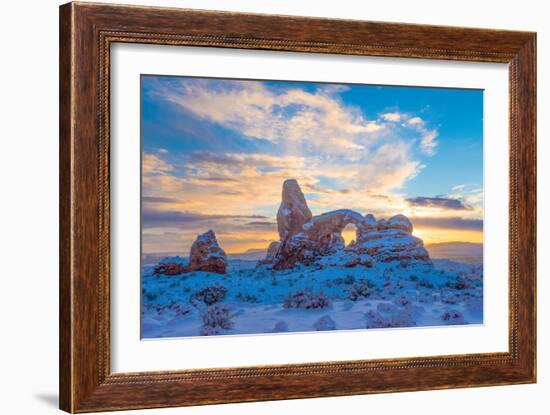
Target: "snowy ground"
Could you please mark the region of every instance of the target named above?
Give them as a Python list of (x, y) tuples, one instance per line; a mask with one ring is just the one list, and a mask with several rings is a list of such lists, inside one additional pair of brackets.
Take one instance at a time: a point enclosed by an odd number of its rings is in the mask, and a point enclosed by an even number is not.
[[(456, 324), (479, 324), (483, 322), (483, 266), (478, 263), (460, 263), (447, 260), (433, 260), (433, 264), (394, 262), (367, 267), (362, 265), (351, 267), (338, 266), (339, 260), (328, 256), (310, 266), (301, 266), (291, 270), (273, 271), (267, 266), (258, 266), (256, 261), (230, 259), (226, 275), (203, 272), (192, 272), (176, 276), (154, 275), (155, 264), (144, 265), (142, 272), (142, 338), (150, 338), (227, 334), (240, 334), (326, 330), (430, 326)], [(187, 258), (173, 257), (162, 260), (185, 263)]]

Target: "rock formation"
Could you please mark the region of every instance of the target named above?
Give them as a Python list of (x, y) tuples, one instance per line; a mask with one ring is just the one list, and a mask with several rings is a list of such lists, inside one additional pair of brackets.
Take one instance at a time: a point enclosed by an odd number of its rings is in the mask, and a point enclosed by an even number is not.
[(278, 251), (280, 246), (280, 242), (278, 241), (272, 241), (268, 247), (265, 258), (258, 261), (258, 265), (265, 264), (272, 264)]
[(225, 253), (218, 244), (215, 234), (212, 230), (210, 230), (198, 236), (192, 245), (191, 248), (189, 260), (189, 271), (203, 271), (223, 274), (226, 272), (227, 264), (227, 257)]
[[(320, 257), (344, 251), (350, 256), (346, 260), (346, 264), (366, 264), (374, 262), (411, 261), (422, 261), (429, 262), (429, 256), (421, 239), (412, 236), (413, 226), (405, 215), (396, 215), (387, 220), (381, 219), (377, 221), (371, 213), (365, 216), (352, 210), (345, 209), (333, 211), (312, 217), (302, 192), (296, 180), (286, 180), (283, 185), (283, 199), (277, 215), (277, 220), (280, 239), (279, 244), (271, 243), (266, 258), (262, 263), (271, 263), (274, 270), (292, 268), (299, 263), (309, 265)], [(356, 228), (356, 242), (346, 247), (341, 233), (348, 224), (354, 224)]]
[(367, 231), (358, 229), (357, 236), (357, 243), (347, 248), (350, 251), (359, 254), (367, 254), (379, 262), (404, 261), (416, 260), (421, 261), (429, 261), (429, 255), (423, 244), (422, 240), (412, 235), (413, 228), (411, 223), (405, 215), (396, 215), (387, 220), (381, 219), (376, 223), (376, 228), (371, 228)]
[(296, 180), (290, 179), (283, 182), (282, 201), (277, 214), (277, 220), (278, 230), (281, 241), (292, 236), (301, 231), (304, 224), (312, 218), (312, 214), (308, 207), (304, 196)]

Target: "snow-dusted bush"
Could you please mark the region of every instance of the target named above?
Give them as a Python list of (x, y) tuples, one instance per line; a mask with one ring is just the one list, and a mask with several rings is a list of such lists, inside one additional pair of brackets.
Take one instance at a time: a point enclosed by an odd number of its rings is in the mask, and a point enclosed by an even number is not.
[(463, 277), (459, 277), (451, 286), (453, 288), (459, 290), (467, 289), (472, 287), (472, 285), (467, 279)]
[(326, 316), (323, 316), (314, 323), (313, 327), (318, 331), (323, 331), (334, 330), (336, 329), (336, 325), (335, 323), (329, 315), (324, 315)]
[(314, 294), (310, 291), (298, 291), (294, 293), (289, 295), (283, 304), (284, 308), (312, 309), (318, 309), (328, 307), (330, 306), (330, 302), (328, 298), (322, 293)]
[(201, 335), (215, 335), (220, 334), (222, 330), (230, 329), (233, 325), (231, 318), (231, 314), (229, 309), (226, 305), (215, 304), (210, 306), (206, 310), (201, 316), (203, 323), (201, 330)]
[(384, 328), (407, 327), (416, 326), (416, 322), (410, 313), (404, 310), (398, 312), (394, 314), (388, 316), (384, 316), (379, 313), (369, 309), (365, 316), (367, 321), (366, 326), (367, 329), (372, 328)]
[(433, 283), (426, 279), (423, 279), (419, 281), (418, 286), (421, 287), (426, 288), (433, 289), (434, 287)]
[(463, 315), (460, 311), (456, 310), (447, 310), (442, 314), (441, 318), (445, 323), (446, 324), (450, 325), (459, 324), (465, 324), (464, 316)]
[(271, 332), (276, 333), (287, 332), (289, 331), (288, 324), (284, 321), (278, 321), (275, 325)]
[(402, 296), (403, 297), (395, 298), (393, 302), (399, 306), (403, 306), (403, 307), (411, 304), (411, 302), (409, 298)]
[(175, 312), (176, 316), (183, 316), (187, 314), (191, 311), (190, 307), (186, 305), (179, 302), (173, 302), (169, 305), (169, 309), (170, 309)]
[(392, 313), (396, 310), (396, 306), (394, 304), (388, 303), (379, 303), (377, 306), (377, 311), (383, 313)]
[(254, 295), (239, 292), (239, 293), (236, 294), (235, 298), (241, 302), (250, 303), (257, 303), (259, 302), (258, 298)]
[(224, 300), (227, 294), (227, 288), (220, 284), (215, 284), (204, 288), (198, 291), (191, 295), (190, 299), (190, 303), (195, 306), (201, 305), (201, 303), (205, 304), (209, 306)]
[(157, 298), (157, 294), (152, 292), (144, 292), (144, 295), (149, 302), (153, 301)]
[(371, 294), (371, 288), (369, 284), (364, 282), (359, 282), (361, 283), (356, 283), (351, 286), (348, 291), (348, 298), (353, 301), (355, 301), (369, 297)]
[(348, 275), (343, 279), (343, 283), (347, 285), (351, 285), (355, 283), (355, 277), (352, 275)]

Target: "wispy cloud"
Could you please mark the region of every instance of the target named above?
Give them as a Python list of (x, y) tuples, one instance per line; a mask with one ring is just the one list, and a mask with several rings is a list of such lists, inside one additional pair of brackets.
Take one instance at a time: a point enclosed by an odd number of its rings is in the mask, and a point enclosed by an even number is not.
[(396, 122), (400, 121), (402, 119), (403, 115), (397, 112), (392, 112), (390, 113), (386, 113), (382, 114), (382, 118), (387, 121), (391, 121)]
[(409, 205), (413, 206), (430, 207), (434, 207), (447, 209), (454, 210), (471, 210), (472, 208), (459, 199), (446, 198), (442, 197), (417, 197), (406, 199)]
[(279, 143), (291, 141), (302, 143), (307, 140), (307, 145), (325, 146), (333, 144), (335, 152), (343, 152), (363, 148), (363, 142), (369, 140), (369, 136), (385, 127), (374, 120), (369, 120), (355, 107), (347, 106), (335, 96), (343, 89), (324, 87), (312, 92), (297, 88), (289, 88), (283, 91), (275, 91), (258, 82), (225, 81), (221, 82), (185, 79), (169, 88), (163, 87), (158, 90), (163, 97), (202, 118), (219, 124), (243, 134), (247, 137)]
[(199, 223), (203, 222), (225, 220), (244, 219), (248, 220), (253, 219), (265, 219), (265, 217), (260, 215), (209, 215), (192, 212), (178, 211), (164, 210), (144, 209), (142, 212), (142, 219), (144, 227), (152, 227), (163, 226), (171, 228), (175, 228), (186, 225), (190, 223)]

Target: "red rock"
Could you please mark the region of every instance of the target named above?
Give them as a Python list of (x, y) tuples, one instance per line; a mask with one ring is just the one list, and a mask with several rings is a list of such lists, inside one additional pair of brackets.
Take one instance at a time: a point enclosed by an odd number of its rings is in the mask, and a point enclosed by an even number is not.
[(220, 247), (217, 241), (215, 234), (211, 229), (205, 233), (199, 235), (192, 245), (190, 253), (189, 271), (201, 271), (212, 272), (221, 274), (225, 274), (228, 262), (226, 254)]
[(166, 263), (160, 263), (154, 270), (154, 274), (160, 274), (172, 276), (175, 275), (179, 275), (184, 273), (188, 271), (186, 267), (181, 264), (173, 262), (168, 262)]
[(296, 180), (290, 179), (283, 182), (282, 199), (281, 204), (277, 213), (277, 220), (278, 230), (281, 241), (292, 236), (301, 231), (304, 224), (312, 218), (311, 212), (307, 205), (305, 198)]

